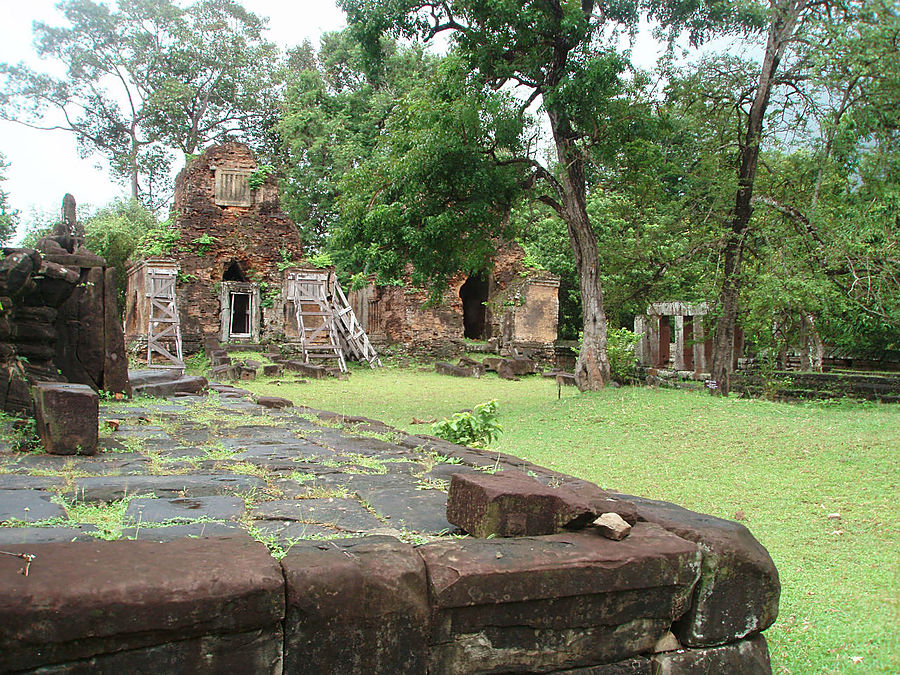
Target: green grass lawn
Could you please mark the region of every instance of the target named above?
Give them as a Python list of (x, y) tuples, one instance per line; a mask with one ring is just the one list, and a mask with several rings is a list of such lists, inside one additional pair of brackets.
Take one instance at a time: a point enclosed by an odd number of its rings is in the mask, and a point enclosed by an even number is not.
[(714, 398), (700, 393), (627, 387), (584, 395), (567, 387), (558, 400), (556, 383), (536, 376), (510, 383), (490, 374), (479, 380), (446, 377), (415, 368), (386, 368), (378, 370), (355, 369), (349, 381), (327, 380), (275, 385), (267, 379), (248, 384), (255, 392), (287, 397), (298, 404), (377, 419), (414, 433), (430, 433), (430, 426), (411, 422), (444, 417), (496, 397), (505, 433), (491, 447), (597, 483), (606, 488), (669, 501), (727, 519), (742, 511), (743, 521), (771, 553), (780, 572), (783, 587), (779, 620), (767, 633), (776, 673), (900, 673), (900, 406), (847, 402), (792, 404), (755, 400)]

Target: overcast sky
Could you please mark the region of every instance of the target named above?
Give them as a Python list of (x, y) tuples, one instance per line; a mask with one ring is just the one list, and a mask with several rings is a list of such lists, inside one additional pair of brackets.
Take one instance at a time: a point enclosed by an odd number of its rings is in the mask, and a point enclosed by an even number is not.
[[(20, 232), (27, 225), (33, 211), (58, 212), (65, 192), (72, 192), (79, 204), (99, 206), (118, 196), (127, 195), (127, 189), (109, 179), (102, 157), (79, 159), (74, 136), (69, 132), (33, 130), (11, 122), (0, 121), (0, 150), (10, 165), (5, 172), (7, 179), (1, 186), (8, 193), (11, 206), (20, 211)], [(315, 42), (323, 32), (341, 29), (345, 24), (344, 15), (331, 0), (295, 0), (288, 2), (277, 0), (243, 0), (243, 6), (258, 15), (269, 17), (269, 38), (283, 48), (297, 45), (308, 37)], [(63, 19), (55, 8), (56, 0), (0, 0), (0, 62), (17, 63), (24, 60), (37, 69), (45, 69), (48, 65), (36, 58), (32, 45), (32, 22), (41, 21), (54, 25), (63, 25)]]
[[(79, 159), (74, 136), (70, 132), (33, 130), (17, 124), (0, 120), (0, 150), (10, 165), (5, 171), (6, 179), (1, 188), (8, 193), (11, 207), (20, 211), (20, 237), (35, 213), (58, 213), (65, 192), (71, 192), (81, 206), (101, 206), (116, 197), (127, 195), (127, 190), (110, 179), (104, 167), (105, 159), (97, 156), (85, 159)], [(269, 38), (283, 48), (296, 46), (309, 37), (315, 44), (323, 32), (341, 29), (345, 24), (344, 15), (331, 0), (243, 0), (243, 6), (258, 15), (269, 18)], [(41, 21), (54, 25), (61, 25), (65, 22), (55, 8), (56, 0), (0, 0), (0, 62), (13, 63), (25, 61), (38, 70), (48, 69), (51, 65), (37, 58), (32, 47), (32, 22)], [(643, 31), (634, 47), (635, 61), (646, 67), (652, 66), (659, 46)]]

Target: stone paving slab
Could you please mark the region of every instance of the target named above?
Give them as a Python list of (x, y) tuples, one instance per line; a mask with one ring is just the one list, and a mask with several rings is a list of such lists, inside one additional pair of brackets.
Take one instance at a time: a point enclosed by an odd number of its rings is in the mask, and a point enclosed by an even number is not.
[(185, 538), (221, 537), (241, 533), (243, 529), (234, 523), (206, 522), (198, 522), (159, 527), (140, 527), (126, 528), (122, 530), (122, 538), (163, 543)]
[(40, 476), (35, 476), (16, 474), (0, 474), (0, 490), (16, 490), (21, 489), (44, 490), (51, 490), (63, 487), (66, 482), (63, 478)]
[(295, 521), (329, 526), (341, 531), (359, 533), (382, 527), (383, 523), (364, 508), (360, 502), (354, 499), (329, 498), (321, 499), (312, 498), (297, 500), (277, 500), (260, 503), (251, 510), (251, 517), (258, 520), (272, 520)]
[(0, 490), (0, 522), (12, 521), (33, 522), (67, 517), (63, 507), (52, 502), (50, 494), (42, 491), (26, 489)]
[(170, 499), (148, 498), (135, 499), (130, 501), (125, 513), (125, 517), (141, 523), (162, 523), (175, 520), (196, 520), (200, 519), (237, 521), (243, 515), (245, 508), (244, 500), (236, 496), (215, 496), (174, 498)]
[[(300, 407), (268, 409), (247, 399), (192, 398), (140, 405), (103, 403), (100, 421), (116, 420), (103, 428), (104, 446), (118, 448), (118, 452), (104, 451), (92, 458), (0, 452), (0, 466), (10, 473), (0, 474), (0, 491), (9, 490), (13, 506), (42, 490), (59, 492), (68, 498), (95, 504), (129, 499), (121, 536), (166, 541), (179, 537), (205, 536), (240, 524), (246, 500), (256, 531), (282, 541), (386, 532), (400, 536), (440, 536), (456, 529), (446, 520), (446, 490), (452, 473), (477, 470), (469, 465), (435, 462), (434, 453), (449, 455), (457, 446), (433, 438), (411, 436), (374, 420)], [(65, 519), (65, 511), (45, 500), (34, 504), (47, 505), (53, 517)], [(77, 529), (57, 536), (89, 536)], [(488, 463), (487, 455), (473, 455), (480, 465)], [(173, 520), (199, 521), (167, 525)]]
[(97, 539), (90, 533), (98, 531), (95, 526), (87, 524), (65, 527), (12, 527), (0, 528), (0, 546), (14, 546), (22, 544), (36, 544), (81, 541), (93, 541)]
[(393, 527), (402, 528), (421, 534), (439, 535), (458, 531), (456, 527), (446, 520), (446, 510), (447, 494), (441, 491), (428, 489), (422, 490), (415, 486), (393, 486), (374, 490), (360, 489), (356, 490), (360, 497), (367, 502), (374, 511), (386, 519)]
[(353, 536), (352, 533), (343, 532), (336, 528), (310, 523), (301, 523), (294, 521), (272, 520), (257, 520), (252, 523), (255, 530), (264, 536), (271, 537), (284, 546), (295, 541), (314, 539), (327, 539)]
[(114, 501), (130, 496), (154, 494), (157, 498), (186, 496), (195, 497), (248, 492), (255, 489), (262, 490), (266, 485), (263, 479), (253, 476), (245, 476), (232, 474), (173, 475), (121, 476), (110, 476), (79, 478), (75, 482), (75, 488), (70, 495), (84, 501)]

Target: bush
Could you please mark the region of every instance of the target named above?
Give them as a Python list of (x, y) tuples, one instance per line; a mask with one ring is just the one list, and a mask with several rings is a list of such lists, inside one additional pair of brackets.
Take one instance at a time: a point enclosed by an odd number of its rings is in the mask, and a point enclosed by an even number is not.
[(477, 447), (485, 447), (502, 432), (502, 427), (498, 421), (498, 404), (496, 400), (492, 400), (486, 403), (477, 405), (472, 412), (467, 411), (454, 414), (452, 418), (443, 420), (434, 424), (431, 429), (434, 435), (445, 440), (462, 445)]
[[(629, 377), (633, 377), (636, 373), (637, 360), (635, 352), (635, 347), (641, 335), (624, 328), (617, 329), (609, 328), (607, 332), (607, 354), (610, 365), (611, 380), (622, 383), (626, 381)], [(579, 332), (579, 350), (584, 336)]]
[(637, 363), (635, 347), (640, 335), (625, 328), (619, 329), (609, 329), (607, 335), (607, 352), (610, 364), (611, 378), (618, 382), (623, 382), (628, 378), (634, 376)]

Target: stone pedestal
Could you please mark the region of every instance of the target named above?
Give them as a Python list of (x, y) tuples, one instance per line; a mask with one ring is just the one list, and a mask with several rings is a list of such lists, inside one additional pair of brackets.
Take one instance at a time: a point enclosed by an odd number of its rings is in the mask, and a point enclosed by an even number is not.
[(88, 385), (48, 382), (36, 384), (32, 389), (35, 408), (37, 432), (44, 448), (49, 454), (66, 455), (93, 455), (97, 453), (98, 439), (99, 395)]

